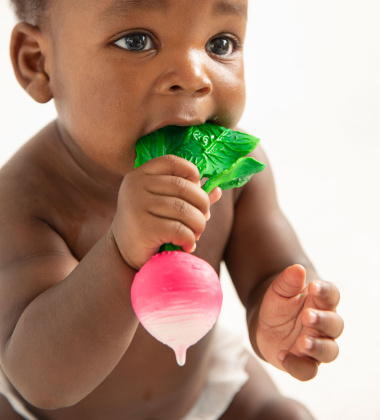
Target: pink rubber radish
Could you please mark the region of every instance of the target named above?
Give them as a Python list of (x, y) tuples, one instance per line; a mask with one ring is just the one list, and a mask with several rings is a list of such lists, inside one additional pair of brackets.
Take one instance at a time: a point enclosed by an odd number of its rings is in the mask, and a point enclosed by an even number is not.
[(154, 256), (144, 265), (136, 275), (131, 288), (131, 295), (132, 305), (139, 320), (146, 330), (154, 337), (174, 350), (177, 362), (180, 366), (184, 366), (186, 359), (186, 352), (189, 347), (197, 342), (211, 330), (219, 315), (222, 303), (222, 292), (218, 276), (214, 269), (205, 261), (193, 255), (180, 251), (165, 251)]
[[(163, 244), (160, 250), (165, 250), (151, 258), (140, 270), (135, 277), (131, 291), (132, 304), (135, 312), (141, 323), (150, 334), (174, 350), (179, 365), (185, 364), (187, 348), (201, 339), (214, 325), (220, 312), (222, 301), (222, 292), (217, 274), (208, 263), (192, 255), (173, 250), (179, 248), (172, 244)], [(259, 139), (247, 134), (209, 123), (195, 126), (167, 126), (141, 137), (136, 144), (136, 168), (156, 157), (171, 154), (186, 159), (196, 165), (201, 179), (208, 178), (202, 188), (208, 195), (214, 188), (219, 187), (223, 190), (240, 187), (246, 184), (252, 175), (263, 170), (265, 165), (250, 157), (245, 157), (259, 144)]]

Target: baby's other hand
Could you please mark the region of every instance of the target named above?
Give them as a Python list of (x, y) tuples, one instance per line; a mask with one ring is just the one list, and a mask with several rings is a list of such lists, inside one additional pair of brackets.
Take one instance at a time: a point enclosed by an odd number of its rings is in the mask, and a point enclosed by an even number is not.
[(336, 312), (340, 297), (339, 291), (334, 284), (320, 280), (312, 281), (307, 287), (305, 269), (299, 265), (294, 265), (284, 270), (271, 284), (264, 297), (259, 314), (256, 337), (258, 347), (265, 359), (273, 365), (289, 373), (296, 378), (303, 381), (311, 379), (317, 374), (320, 363), (329, 363), (337, 358), (339, 351), (338, 345), (335, 340), (339, 337), (343, 330), (343, 320)]
[(203, 231), (210, 216), (210, 204), (220, 199), (220, 192), (214, 190), (209, 196), (201, 189), (200, 184), (199, 172), (195, 165), (181, 158), (171, 155), (157, 157), (135, 169), (126, 175), (122, 183), (119, 193), (117, 212), (111, 227), (114, 238), (122, 256), (128, 265), (134, 269), (138, 270), (155, 254), (164, 243), (172, 243), (181, 247), (186, 252), (194, 252), (195, 244)]

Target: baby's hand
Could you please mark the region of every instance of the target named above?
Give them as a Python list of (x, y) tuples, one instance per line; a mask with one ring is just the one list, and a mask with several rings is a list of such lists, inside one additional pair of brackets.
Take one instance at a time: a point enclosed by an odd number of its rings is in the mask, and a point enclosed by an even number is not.
[(338, 356), (339, 350), (336, 340), (343, 331), (343, 319), (335, 312), (341, 295), (335, 285), (321, 280), (313, 281), (307, 287), (305, 281), (305, 269), (299, 265), (294, 265), (284, 270), (273, 282), (265, 294), (259, 313), (256, 338), (258, 347), (265, 359), (273, 365), (289, 373), (299, 380), (308, 380), (316, 376), (319, 364), (332, 362)]
[(210, 214), (210, 204), (218, 199), (220, 195), (214, 193), (209, 196), (201, 189), (200, 184), (199, 172), (195, 165), (181, 158), (171, 155), (156, 158), (135, 169), (126, 175), (120, 188), (117, 211), (111, 229), (118, 247), (124, 259), (130, 267), (138, 270), (148, 259), (159, 251), (160, 246), (166, 243), (172, 243), (181, 247), (186, 252), (194, 252), (196, 243), (205, 227)]

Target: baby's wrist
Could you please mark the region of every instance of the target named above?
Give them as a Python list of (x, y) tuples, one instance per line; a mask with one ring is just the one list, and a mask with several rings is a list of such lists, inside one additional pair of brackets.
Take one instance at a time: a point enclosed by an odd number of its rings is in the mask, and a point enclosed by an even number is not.
[(133, 263), (133, 261), (126, 255), (121, 250), (116, 237), (113, 230), (113, 226), (111, 225), (110, 229), (108, 231), (105, 236), (106, 242), (107, 242), (109, 247), (113, 249), (113, 252), (117, 254), (124, 265), (125, 265), (131, 270), (135, 273), (139, 270), (139, 267)]

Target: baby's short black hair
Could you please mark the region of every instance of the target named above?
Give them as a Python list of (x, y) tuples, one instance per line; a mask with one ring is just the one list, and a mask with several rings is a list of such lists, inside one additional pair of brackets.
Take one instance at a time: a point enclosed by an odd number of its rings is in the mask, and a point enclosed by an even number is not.
[(43, 17), (47, 7), (48, 0), (11, 0), (11, 2), (14, 7), (17, 18), (22, 21), (25, 21), (32, 24), (37, 24), (41, 23)]

